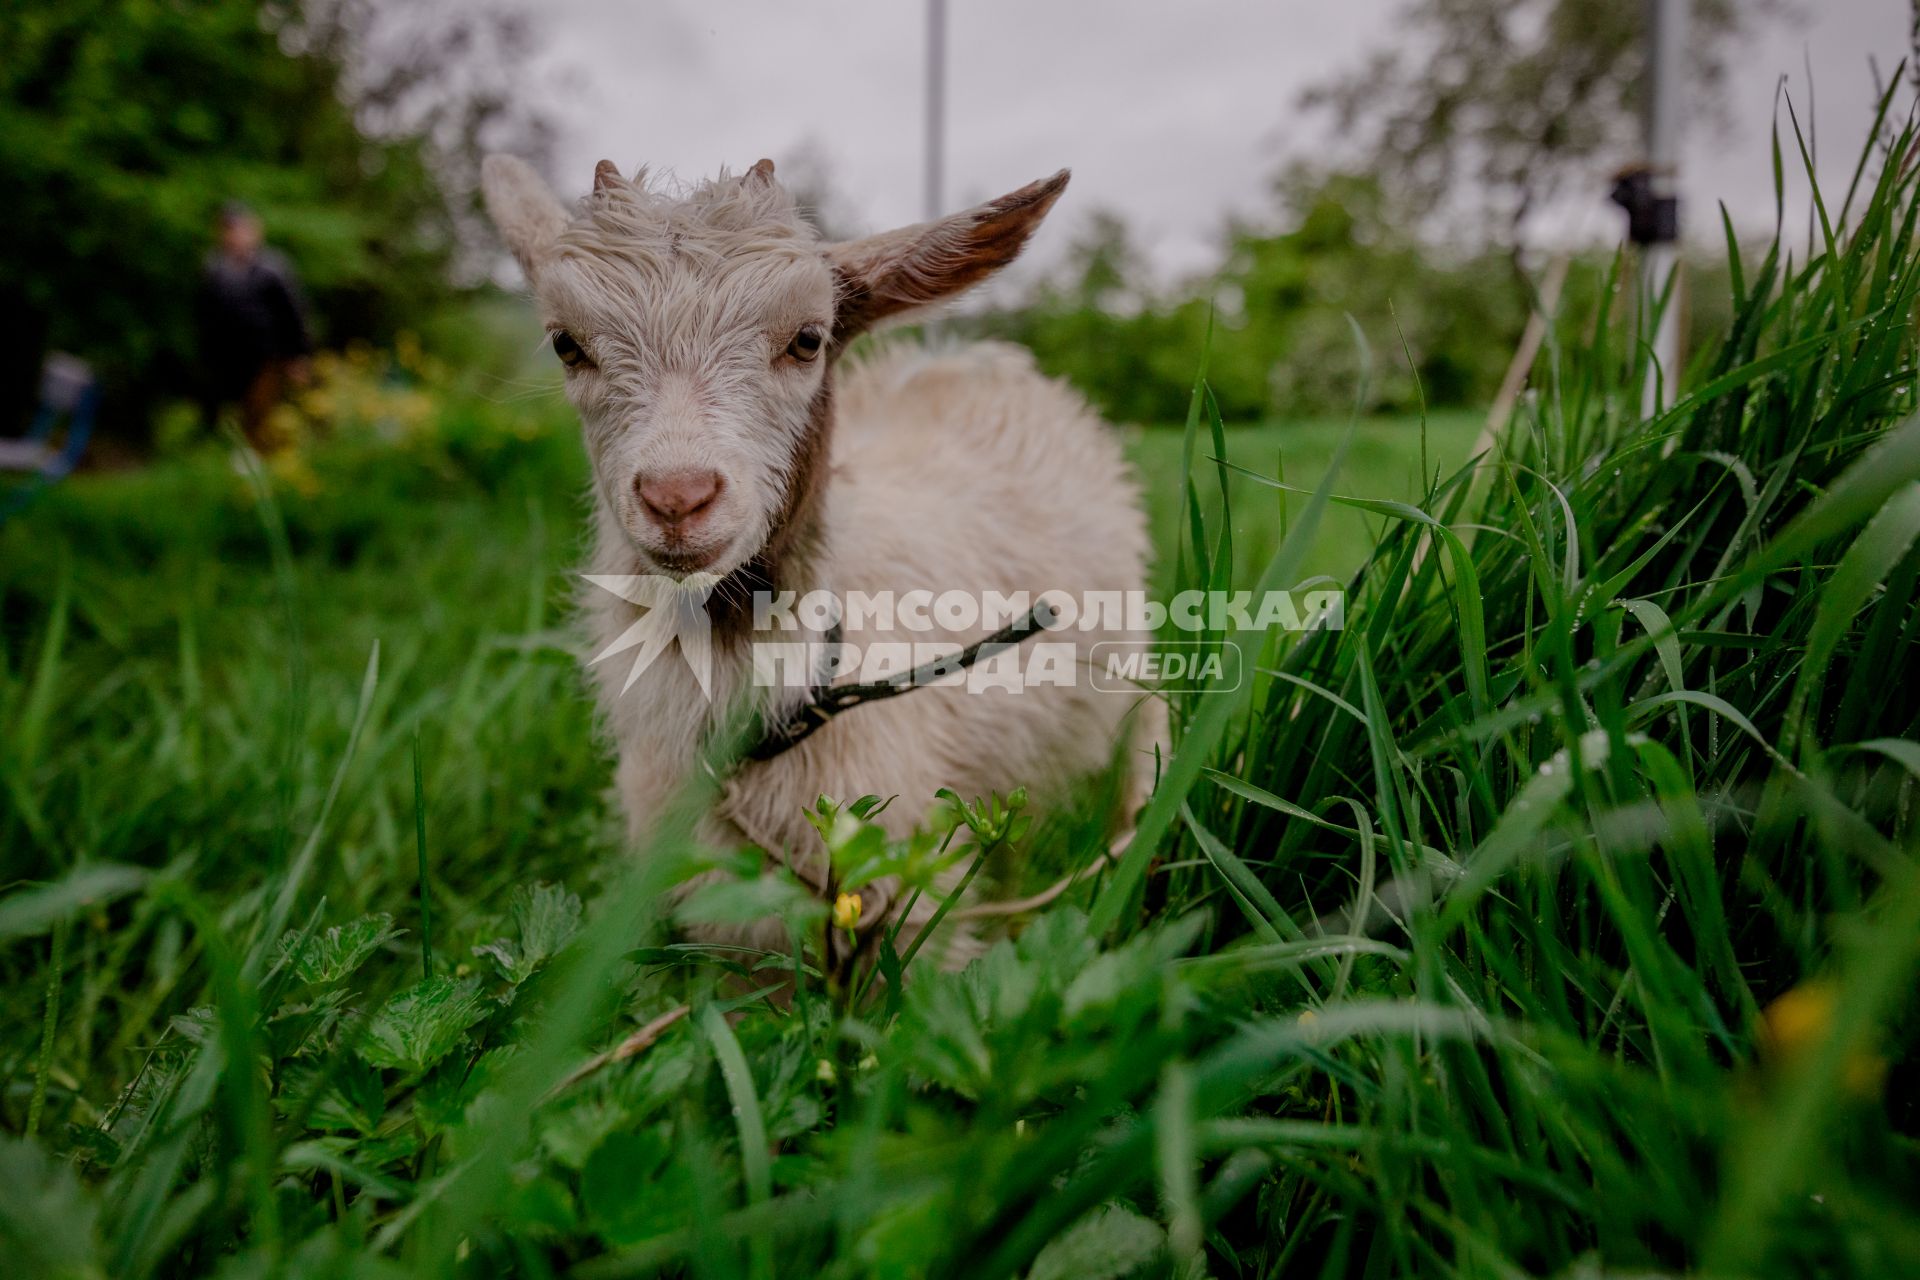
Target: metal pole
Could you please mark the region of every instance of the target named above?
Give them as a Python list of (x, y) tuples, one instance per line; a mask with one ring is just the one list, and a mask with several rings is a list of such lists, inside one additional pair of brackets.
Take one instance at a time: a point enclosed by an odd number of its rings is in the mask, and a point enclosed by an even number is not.
[(928, 0), (926, 64), (924, 215), (928, 221), (944, 215), (946, 11), (946, 0)]
[[(1691, 0), (1648, 0), (1647, 80), (1649, 88), (1645, 116), (1646, 160), (1655, 197), (1677, 197)], [(1657, 367), (1649, 369), (1643, 392), (1643, 410), (1649, 416), (1658, 411), (1662, 383), (1669, 403), (1681, 368), (1680, 329), (1683, 296), (1677, 274), (1677, 213), (1670, 234), (1643, 243), (1641, 259), (1641, 294), (1643, 314), (1649, 316), (1672, 280), (1672, 294), (1651, 339)]]
[[(927, 22), (925, 98), (924, 179), (923, 200), (925, 221), (934, 221), (945, 214), (944, 178), (945, 158), (946, 0), (928, 0)], [(943, 322), (936, 310), (926, 315), (921, 323), (923, 340), (933, 344), (942, 337)]]

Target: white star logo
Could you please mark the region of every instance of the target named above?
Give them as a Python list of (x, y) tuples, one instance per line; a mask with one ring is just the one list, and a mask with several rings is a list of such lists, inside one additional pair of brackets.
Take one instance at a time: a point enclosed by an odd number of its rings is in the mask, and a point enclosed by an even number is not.
[(616, 639), (588, 662), (589, 667), (636, 646), (640, 647), (620, 692), (625, 693), (666, 649), (676, 640), (704, 695), (711, 701), (711, 623), (704, 604), (721, 577), (713, 574), (693, 574), (680, 581), (664, 575), (587, 575), (582, 575), (593, 584), (646, 610)]

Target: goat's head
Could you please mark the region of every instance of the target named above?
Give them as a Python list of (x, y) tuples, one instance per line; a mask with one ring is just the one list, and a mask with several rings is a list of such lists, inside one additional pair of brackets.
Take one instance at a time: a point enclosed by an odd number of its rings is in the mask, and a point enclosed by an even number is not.
[(492, 156), (483, 169), (487, 208), (531, 282), (585, 432), (600, 497), (647, 564), (676, 576), (696, 571), (725, 574), (777, 550), (805, 515), (823, 463), (831, 414), (831, 364), (856, 335), (890, 316), (937, 301), (979, 281), (1014, 258), (1067, 183), (1065, 171), (962, 214), (858, 241), (830, 244), (819, 241), (765, 161), (676, 195), (649, 187), (644, 170), (630, 181), (602, 160), (590, 195), (570, 213), (529, 166), (509, 156)]

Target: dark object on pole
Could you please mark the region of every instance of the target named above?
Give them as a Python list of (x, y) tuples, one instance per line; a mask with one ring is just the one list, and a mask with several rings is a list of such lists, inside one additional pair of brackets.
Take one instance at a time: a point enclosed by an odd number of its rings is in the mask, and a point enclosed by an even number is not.
[(1650, 167), (1642, 166), (1624, 171), (1617, 176), (1611, 192), (1611, 200), (1628, 212), (1628, 239), (1639, 245), (1667, 244), (1678, 240), (1678, 198), (1671, 194), (1661, 194), (1656, 191), (1654, 173)]
[(1656, 414), (1679, 381), (1682, 367), (1680, 320), (1684, 296), (1677, 245), (1679, 222), (1678, 191), (1684, 102), (1686, 53), (1693, 0), (1646, 0), (1645, 150), (1641, 162), (1619, 175), (1612, 196), (1629, 214), (1629, 236), (1639, 247), (1639, 309), (1645, 324), (1652, 358), (1647, 363), (1642, 400), (1643, 413)]

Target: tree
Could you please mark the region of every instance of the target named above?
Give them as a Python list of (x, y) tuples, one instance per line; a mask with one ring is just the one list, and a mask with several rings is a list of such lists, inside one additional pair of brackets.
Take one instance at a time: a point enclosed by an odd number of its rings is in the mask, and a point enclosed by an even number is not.
[(498, 242), (480, 201), (479, 168), (486, 153), (506, 150), (540, 163), (552, 144), (553, 123), (527, 103), (527, 57), (538, 41), (532, 15), (501, 0), (302, 0), (268, 5), (269, 20), (283, 49), (341, 68), (340, 87), (350, 105), (357, 128), (370, 139), (419, 141), (445, 201), (455, 239), (457, 276), (469, 279), (483, 278), (498, 255)]
[[(1229, 422), (1343, 413), (1366, 384), (1372, 408), (1398, 410), (1483, 403), (1492, 393), (1526, 317), (1494, 254), (1463, 255), (1423, 244), (1408, 230), (1412, 219), (1373, 179), (1295, 169), (1277, 181), (1278, 225), (1249, 222), (1228, 227), (1219, 268), (1160, 295), (1146, 287), (1146, 271), (1117, 216), (1096, 216), (1077, 239), (1059, 277), (1038, 287), (1023, 307), (982, 317), (986, 331), (1026, 344), (1046, 372), (1069, 378), (1113, 418), (1140, 422), (1177, 422), (1184, 411), (1199, 353), (1206, 348), (1208, 386)], [(1355, 340), (1350, 315), (1374, 350), (1371, 362)]]
[[(1518, 244), (1526, 217), (1574, 181), (1597, 193), (1605, 175), (1635, 152), (1644, 71), (1645, 5), (1619, 0), (1406, 0), (1392, 28), (1400, 34), (1397, 46), (1376, 51), (1357, 70), (1307, 90), (1302, 105), (1330, 112), (1338, 128), (1363, 142), (1366, 170), (1431, 207), (1446, 202), (1498, 219), (1499, 230), (1487, 239)], [(1783, 7), (1783, 0), (1693, 0), (1692, 77), (1697, 109), (1717, 113), (1725, 70), (1738, 38)]]
[(195, 364), (191, 304), (217, 206), (238, 197), (260, 209), (274, 241), (292, 255), (311, 291), (323, 338), (384, 337), (443, 298), (461, 241), (459, 166), (476, 131), (460, 124), (494, 120), (491, 81), (474, 75), (459, 22), (415, 42), (377, 43), (387, 12), (358, 0), (314, 0), (309, 5), (261, 4), (251, 0), (71, 0), (63, 5), (7, 5), (0, 12), (0, 167), (9, 177), (8, 235), (0, 243), (0, 309), (10, 330), (0, 352), (0, 417), (19, 420), (30, 405), (39, 358), (49, 347), (74, 351), (95, 363), (109, 392), (105, 429), (139, 436), (155, 397), (191, 391)]

